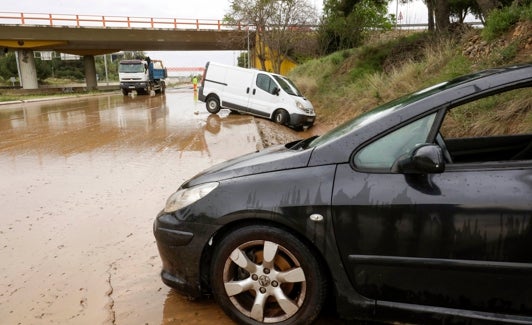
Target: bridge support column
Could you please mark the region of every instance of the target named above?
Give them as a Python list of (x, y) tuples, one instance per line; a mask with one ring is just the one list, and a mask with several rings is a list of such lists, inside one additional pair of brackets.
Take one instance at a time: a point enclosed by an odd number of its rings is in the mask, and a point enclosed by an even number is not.
[(30, 49), (18, 49), (17, 52), (19, 70), (21, 82), (23, 89), (38, 89), (38, 84), (37, 73), (33, 51)]
[(86, 82), (87, 90), (93, 90), (97, 89), (97, 83), (96, 72), (95, 59), (93, 55), (87, 55), (83, 57), (85, 72), (85, 78)]

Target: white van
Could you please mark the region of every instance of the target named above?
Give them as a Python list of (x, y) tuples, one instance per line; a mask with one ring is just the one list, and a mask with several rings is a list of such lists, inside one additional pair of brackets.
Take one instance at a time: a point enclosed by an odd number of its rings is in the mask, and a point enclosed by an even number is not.
[(254, 69), (250, 69), (208, 62), (199, 88), (198, 99), (206, 103), (206, 107), (209, 112), (214, 114), (218, 113), (221, 108), (271, 119), (276, 122), (298, 128), (306, 128), (312, 126), (315, 120), (315, 114), (314, 109), (310, 101), (303, 97), (293, 82), (284, 76)]

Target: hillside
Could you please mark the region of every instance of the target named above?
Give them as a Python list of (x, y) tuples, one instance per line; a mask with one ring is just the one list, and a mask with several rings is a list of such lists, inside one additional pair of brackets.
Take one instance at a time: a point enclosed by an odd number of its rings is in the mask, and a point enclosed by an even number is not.
[[(265, 147), (324, 133), (335, 126), (370, 109), (393, 99), (431, 85), (462, 75), (483, 69), (519, 63), (532, 63), (532, 19), (526, 19), (515, 24), (505, 32), (487, 41), (481, 29), (458, 27), (450, 35), (437, 37), (426, 32), (396, 31), (375, 34), (366, 46), (334, 53), (328, 56), (309, 61), (293, 70), (289, 76), (314, 105), (317, 116), (316, 125), (304, 132), (300, 132), (266, 122), (260, 119), (256, 120)], [(532, 107), (528, 107), (526, 112), (522, 112), (520, 120), (530, 124), (532, 131)], [(513, 112), (503, 112), (510, 122)]]
[[(333, 127), (378, 105), (433, 84), (482, 69), (525, 62), (532, 63), (532, 20), (528, 19), (517, 23), (504, 33), (494, 39), (486, 40), (482, 34), (483, 30), (457, 26), (450, 35), (437, 37), (425, 32), (394, 31), (386, 33), (376, 34), (368, 44), (362, 47), (338, 52), (325, 57), (310, 61), (295, 69), (290, 76), (302, 91), (314, 104), (317, 116), (317, 121), (314, 127), (304, 134), (320, 134)], [(290, 131), (287, 139), (303, 136)], [(277, 142), (272, 139), (271, 143)]]

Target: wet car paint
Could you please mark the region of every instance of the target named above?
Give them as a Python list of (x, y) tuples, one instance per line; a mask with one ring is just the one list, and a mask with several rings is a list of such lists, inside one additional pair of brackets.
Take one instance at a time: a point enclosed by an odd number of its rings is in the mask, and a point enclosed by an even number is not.
[[(248, 155), (212, 168), (183, 184), (182, 189), (206, 182), (218, 181), (221, 186), (202, 200), (174, 213), (161, 212), (155, 222), (155, 233), (163, 263), (171, 264), (170, 268), (163, 268), (163, 280), (193, 297), (209, 292), (208, 270), (213, 247), (220, 238), (238, 227), (257, 223), (279, 227), (300, 235), (301, 240), (317, 250), (328, 265), (335, 283), (337, 310), (344, 317), (371, 318), (376, 316), (392, 321), (394, 313), (417, 323), (424, 315), (433, 320), (436, 313), (442, 318), (457, 316), (502, 320), (531, 321), (530, 294), (523, 289), (531, 285), (532, 254), (526, 248), (532, 247), (531, 224), (532, 201), (524, 199), (532, 196), (531, 182), (523, 181), (532, 177), (530, 164), (486, 177), (491, 168), (467, 175), (468, 169), (433, 175), (407, 175), (361, 171), (353, 167), (352, 158), (359, 148), (397, 125), (403, 125), (424, 114), (435, 113), (458, 96), (468, 96), (490, 88), (495, 83), (510, 84), (516, 80), (530, 78), (532, 68), (508, 70), (491, 79), (480, 74), (457, 88), (441, 89), (418, 102), (408, 103), (408, 110), (395, 109), (389, 116), (311, 149), (301, 151), (279, 146), (267, 152)], [(165, 227), (188, 231), (195, 237), (185, 249), (158, 239), (158, 231)], [(500, 178), (511, 179), (508, 191), (497, 187)], [(449, 247), (450, 239), (458, 237), (457, 247)], [(324, 222), (317, 222), (309, 216), (319, 214)], [(192, 261), (192, 268), (181, 265), (183, 260)], [(470, 187), (456, 187), (457, 181), (464, 182)], [(500, 279), (493, 283), (494, 274), (502, 272)], [(504, 242), (512, 242), (512, 247), (499, 247)], [(307, 167), (301, 164), (308, 158)], [(160, 220), (172, 221), (163, 225)]]

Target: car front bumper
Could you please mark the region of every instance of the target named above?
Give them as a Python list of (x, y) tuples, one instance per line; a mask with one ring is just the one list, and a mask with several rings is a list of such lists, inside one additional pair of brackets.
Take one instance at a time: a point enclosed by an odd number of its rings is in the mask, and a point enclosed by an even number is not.
[(202, 251), (209, 237), (205, 238), (201, 234), (206, 234), (205, 230), (212, 227), (203, 224), (202, 225), (180, 221), (172, 214), (161, 212), (157, 217), (154, 222), (153, 230), (162, 264), (161, 278), (165, 284), (175, 289), (182, 294), (191, 298), (196, 298), (200, 297), (202, 293), (200, 279), (200, 264)]

